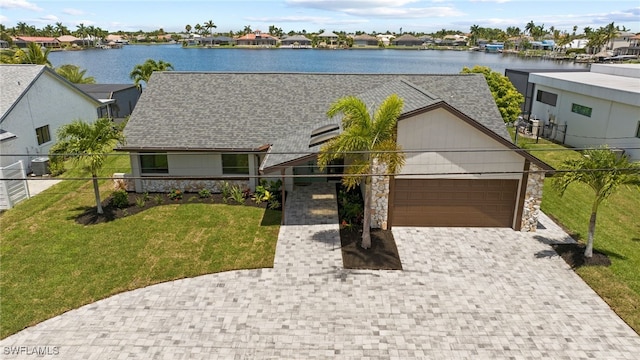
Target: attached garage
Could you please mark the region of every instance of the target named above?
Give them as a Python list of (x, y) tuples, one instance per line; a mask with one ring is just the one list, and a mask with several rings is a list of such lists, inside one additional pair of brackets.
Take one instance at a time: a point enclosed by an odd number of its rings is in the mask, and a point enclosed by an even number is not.
[(466, 227), (512, 227), (517, 204), (518, 180), (470, 179), (395, 179), (392, 186), (391, 203), (392, 201), (391, 222), (392, 226), (443, 226)]

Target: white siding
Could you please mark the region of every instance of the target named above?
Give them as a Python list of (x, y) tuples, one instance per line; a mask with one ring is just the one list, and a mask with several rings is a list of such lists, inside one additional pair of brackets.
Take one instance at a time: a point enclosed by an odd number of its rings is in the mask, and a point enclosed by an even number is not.
[[(28, 154), (21, 156), (0, 156), (0, 167), (6, 166), (17, 161), (22, 160), (26, 167), (30, 168), (30, 162), (33, 158), (48, 154), (50, 147), (56, 143), (56, 132), (63, 125), (78, 119), (92, 122), (97, 119), (97, 103), (71, 88), (46, 71), (37, 78), (28, 91), (18, 102), (14, 108), (7, 115), (1, 125), (3, 129), (17, 135), (16, 139), (0, 143), (0, 153), (5, 154), (13, 153)], [(38, 145), (35, 129), (49, 124), (51, 141)]]
[[(640, 118), (640, 107), (621, 103), (587, 95), (567, 91), (542, 85), (536, 85), (536, 91), (541, 90), (558, 94), (557, 107), (552, 107), (534, 100), (531, 114), (548, 123), (548, 114), (555, 115), (557, 125), (567, 125), (567, 133), (564, 140), (566, 144), (575, 147), (591, 147), (606, 144), (610, 146), (627, 148), (626, 152), (635, 160), (640, 160), (640, 150), (631, 148), (640, 148), (640, 139), (635, 137), (636, 132)], [(591, 118), (571, 111), (574, 103), (592, 108)], [(562, 133), (556, 132), (554, 140), (563, 141)]]
[[(439, 109), (407, 119), (398, 122), (398, 142), (406, 152), (406, 164), (401, 170), (397, 178), (442, 178), (457, 179), (462, 178), (471, 179), (475, 178), (490, 179), (520, 179), (524, 164), (524, 158), (511, 151), (505, 151), (506, 147), (444, 109)], [(451, 150), (462, 150), (455, 153)], [(409, 176), (407, 174), (421, 174)]]

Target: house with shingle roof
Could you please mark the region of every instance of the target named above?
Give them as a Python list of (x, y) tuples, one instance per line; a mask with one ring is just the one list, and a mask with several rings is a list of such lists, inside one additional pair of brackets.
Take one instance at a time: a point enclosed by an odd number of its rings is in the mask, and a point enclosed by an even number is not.
[(353, 37), (353, 47), (357, 47), (378, 46), (379, 42), (378, 38), (375, 37), (367, 34), (360, 34), (362, 35), (357, 35)]
[(281, 40), (281, 48), (312, 48), (312, 40), (303, 35), (294, 35), (292, 36), (287, 36)]
[(0, 167), (4, 167), (21, 160), (26, 168), (30, 168), (32, 159), (47, 155), (51, 146), (56, 143), (56, 135), (58, 128), (77, 119), (88, 121), (96, 120), (100, 111), (107, 107), (110, 101), (101, 102), (78, 88), (46, 66), (42, 65), (15, 65), (1, 64), (0, 69), (0, 130), (4, 131), (4, 136), (0, 140)]
[(218, 192), (220, 181), (228, 181), (253, 190), (261, 178), (282, 179), (287, 191), (295, 191), (296, 186), (319, 181), (330, 181), (341, 167), (338, 162), (330, 173), (318, 169), (315, 161), (322, 144), (341, 132), (341, 118), (327, 118), (326, 112), (332, 103), (345, 96), (357, 96), (373, 110), (390, 94), (397, 94), (405, 103), (397, 128), (397, 140), (406, 153), (406, 165), (394, 177), (379, 176), (373, 223), (380, 227), (401, 226), (500, 226), (531, 230), (535, 229), (544, 173), (553, 169), (513, 144), (483, 76), (477, 74), (430, 75), (271, 73), (156, 72), (152, 77), (125, 129), (126, 144), (117, 150), (129, 152), (132, 171), (129, 182), (136, 192), (159, 192), (175, 189), (194, 192), (205, 188)]
[(401, 36), (392, 40), (392, 44), (395, 46), (420, 46), (424, 43), (423, 42), (422, 40), (410, 34), (405, 34)]

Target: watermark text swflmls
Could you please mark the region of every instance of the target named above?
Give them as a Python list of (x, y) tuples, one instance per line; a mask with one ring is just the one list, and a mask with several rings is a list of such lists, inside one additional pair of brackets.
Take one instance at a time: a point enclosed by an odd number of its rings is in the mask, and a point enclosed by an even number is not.
[(44, 356), (56, 356), (60, 354), (60, 350), (58, 346), (5, 346), (3, 349), (3, 355), (22, 355), (43, 357)]

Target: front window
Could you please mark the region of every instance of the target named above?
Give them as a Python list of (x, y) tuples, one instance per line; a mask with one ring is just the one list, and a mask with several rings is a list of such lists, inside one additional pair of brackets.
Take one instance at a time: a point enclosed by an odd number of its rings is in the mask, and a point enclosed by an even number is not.
[(141, 173), (146, 174), (161, 174), (168, 173), (168, 163), (167, 154), (140, 154), (140, 159)]
[(236, 174), (249, 175), (249, 158), (248, 154), (222, 154), (222, 160), (223, 174)]
[(41, 145), (50, 141), (51, 141), (50, 133), (49, 129), (49, 125), (46, 125), (35, 129), (38, 143), (38, 145)]

